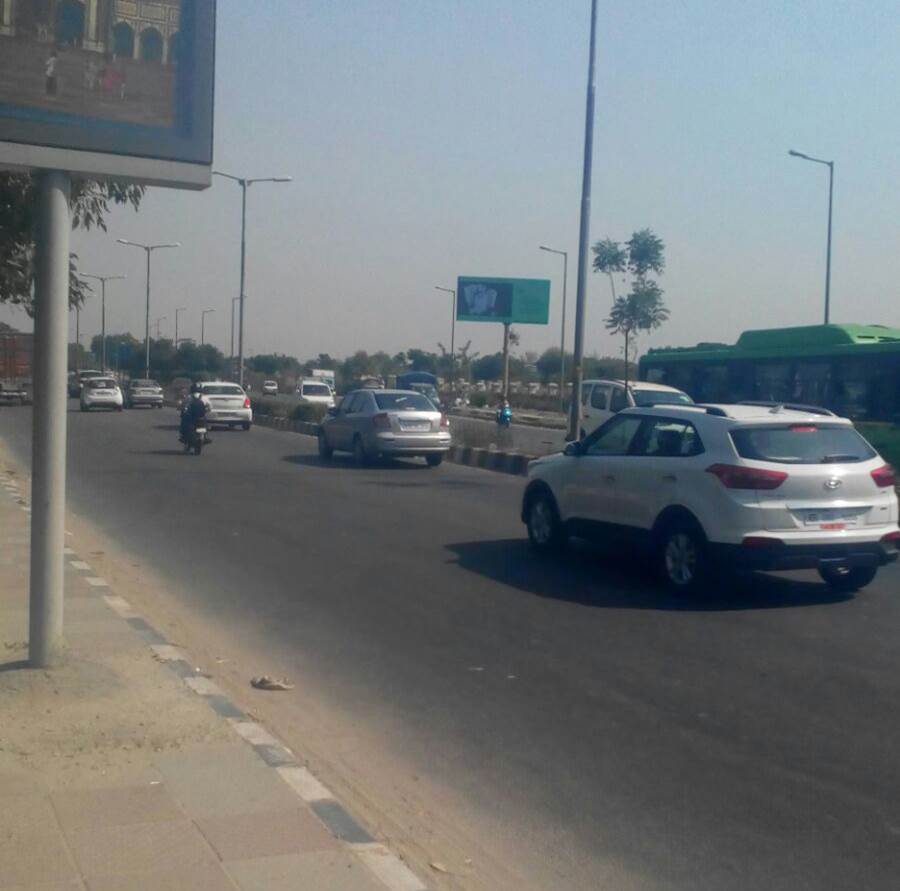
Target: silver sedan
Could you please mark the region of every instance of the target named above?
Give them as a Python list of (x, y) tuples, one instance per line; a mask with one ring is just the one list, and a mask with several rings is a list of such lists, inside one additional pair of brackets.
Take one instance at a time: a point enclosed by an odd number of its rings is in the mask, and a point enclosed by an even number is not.
[(319, 455), (327, 461), (335, 450), (352, 452), (358, 464), (365, 465), (378, 456), (393, 457), (424, 457), (430, 467), (439, 466), (451, 446), (451, 437), (448, 418), (440, 412), (428, 398), (420, 393), (405, 390), (363, 389), (348, 393), (337, 407), (330, 410), (321, 425), (318, 436)]

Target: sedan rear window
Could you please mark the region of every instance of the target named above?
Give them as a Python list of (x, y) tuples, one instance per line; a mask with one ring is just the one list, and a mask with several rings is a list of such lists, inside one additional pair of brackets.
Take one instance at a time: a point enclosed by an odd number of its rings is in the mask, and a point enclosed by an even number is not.
[(417, 393), (387, 393), (381, 392), (375, 394), (375, 400), (379, 409), (393, 411), (422, 411), (435, 412), (436, 410), (432, 402), (426, 397)]
[(748, 459), (793, 464), (853, 463), (872, 459), (877, 454), (854, 428), (846, 426), (827, 426), (800, 423), (775, 427), (744, 428), (731, 431), (731, 436), (739, 455)]
[(91, 378), (86, 383), (86, 387), (93, 389), (111, 389), (116, 387), (117, 385), (115, 381), (111, 379), (97, 378)]
[(201, 389), (204, 395), (245, 396), (243, 391), (238, 385), (212, 385), (210, 386), (205, 386)]
[(159, 384), (153, 380), (135, 380), (131, 382), (131, 388), (159, 388)]

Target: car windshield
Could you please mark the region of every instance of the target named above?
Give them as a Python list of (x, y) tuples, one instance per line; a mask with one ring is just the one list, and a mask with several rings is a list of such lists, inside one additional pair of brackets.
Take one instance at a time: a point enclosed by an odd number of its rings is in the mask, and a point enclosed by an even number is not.
[(647, 406), (655, 404), (693, 404), (693, 400), (686, 394), (682, 392), (635, 388), (631, 391), (636, 406)]
[(812, 424), (795, 424), (775, 427), (744, 428), (731, 431), (731, 437), (740, 456), (747, 459), (793, 464), (851, 463), (870, 460), (877, 454), (854, 428), (847, 426), (827, 426)]
[(93, 378), (86, 382), (86, 386), (92, 389), (103, 389), (114, 388), (117, 386), (115, 380), (104, 378)]
[(418, 393), (377, 393), (374, 398), (379, 409), (393, 411), (436, 411), (435, 407), (428, 398)]
[(244, 396), (244, 393), (240, 386), (224, 384), (222, 385), (204, 385), (202, 388), (202, 394), (209, 396), (217, 396), (221, 395), (232, 396)]
[(304, 384), (302, 387), (302, 395), (307, 396), (320, 396), (327, 397), (331, 395), (331, 392), (327, 385), (321, 384)]

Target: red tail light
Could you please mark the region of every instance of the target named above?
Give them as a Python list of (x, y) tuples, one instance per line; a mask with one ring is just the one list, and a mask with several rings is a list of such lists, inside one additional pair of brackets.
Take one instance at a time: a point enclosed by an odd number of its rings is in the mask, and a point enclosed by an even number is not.
[(892, 466), (887, 464), (877, 468), (871, 472), (871, 476), (878, 487), (889, 487), (897, 485), (897, 472)]
[(449, 429), (450, 425), (449, 418), (447, 415), (442, 414), (440, 420), (440, 427), (443, 429)]
[(884, 544), (893, 544), (900, 548), (900, 530), (895, 530), (883, 536), (880, 541)]
[(373, 416), (373, 425), (374, 429), (383, 431), (392, 429), (389, 415), (384, 411)]
[(758, 490), (773, 490), (779, 487), (788, 477), (788, 473), (750, 467), (720, 464), (715, 464), (707, 468), (707, 472), (717, 476), (724, 486), (731, 489)]
[(250, 408), (251, 406), (251, 401), (249, 397), (245, 397), (244, 404), (244, 408)]

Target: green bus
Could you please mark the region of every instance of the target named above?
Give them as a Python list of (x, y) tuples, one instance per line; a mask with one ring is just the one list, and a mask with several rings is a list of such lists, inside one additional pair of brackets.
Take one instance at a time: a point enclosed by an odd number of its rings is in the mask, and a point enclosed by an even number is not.
[(745, 331), (735, 344), (703, 343), (691, 348), (654, 348), (642, 357), (639, 364), (639, 376), (643, 380), (666, 384), (684, 390), (698, 402), (735, 402), (745, 400), (769, 400), (822, 406), (855, 420), (900, 422), (900, 329), (876, 325), (831, 325)]

